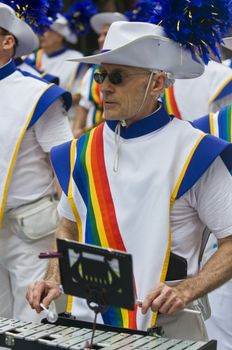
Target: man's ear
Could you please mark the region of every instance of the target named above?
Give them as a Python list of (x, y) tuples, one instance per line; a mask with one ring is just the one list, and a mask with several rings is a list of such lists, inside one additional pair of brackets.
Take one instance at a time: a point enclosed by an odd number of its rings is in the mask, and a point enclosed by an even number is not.
[(166, 82), (166, 76), (164, 72), (157, 72), (159, 73), (154, 73), (153, 80), (152, 78), (151, 91), (151, 95), (153, 96), (160, 95), (163, 90), (164, 90)]
[(2, 47), (5, 51), (6, 50), (14, 49), (14, 48), (16, 44), (16, 40), (13, 35), (9, 34), (8, 34), (6, 35), (5, 35), (3, 40), (2, 43)]

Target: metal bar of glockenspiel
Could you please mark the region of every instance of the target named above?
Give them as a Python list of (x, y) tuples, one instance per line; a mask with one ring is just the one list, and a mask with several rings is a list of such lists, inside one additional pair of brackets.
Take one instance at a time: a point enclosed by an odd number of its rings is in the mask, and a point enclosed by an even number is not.
[[(15, 337), (13, 338), (23, 339), (29, 336), (38, 332), (46, 329), (47, 328), (51, 328), (55, 327), (54, 325), (50, 325), (46, 324), (46, 325), (41, 324), (40, 326), (40, 324), (35, 327), (31, 329), (21, 332), (23, 333), (13, 334), (9, 332), (5, 332), (9, 335), (13, 335)], [(20, 332), (20, 329), (19, 330)]]
[(118, 342), (106, 347), (107, 350), (115, 350), (122, 349), (124, 345), (125, 346), (126, 346), (130, 344), (143, 337), (142, 335), (138, 335), (134, 334)]
[(61, 326), (56, 326), (53, 328), (45, 329), (39, 332), (35, 333), (31, 335), (26, 338), (29, 341), (35, 341), (44, 336), (52, 335), (52, 334), (56, 333), (61, 330)]
[(50, 342), (50, 343), (52, 346), (59, 345), (63, 344), (70, 339), (75, 337), (77, 336), (81, 336), (81, 335), (91, 331), (90, 329), (86, 329), (82, 328), (83, 329), (77, 328), (75, 328), (75, 331), (67, 335), (57, 338)]

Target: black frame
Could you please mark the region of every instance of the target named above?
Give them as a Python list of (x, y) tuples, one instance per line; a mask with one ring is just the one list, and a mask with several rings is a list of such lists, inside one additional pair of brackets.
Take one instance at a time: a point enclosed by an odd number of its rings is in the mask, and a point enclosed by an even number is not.
[(103, 248), (92, 245), (79, 243), (75, 241), (57, 239), (57, 244), (58, 252), (62, 254), (62, 258), (59, 261), (61, 280), (62, 285), (65, 293), (74, 296), (86, 299), (88, 304), (94, 303), (103, 307), (111, 305), (117, 307), (125, 308), (133, 311), (135, 307), (135, 298), (133, 278), (133, 267), (131, 254), (115, 250)]

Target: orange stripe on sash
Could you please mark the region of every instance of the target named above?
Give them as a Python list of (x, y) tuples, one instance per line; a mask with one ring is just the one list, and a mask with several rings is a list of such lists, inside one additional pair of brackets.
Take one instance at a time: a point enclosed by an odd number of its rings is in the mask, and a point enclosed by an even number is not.
[(174, 91), (174, 85), (171, 85), (169, 88), (165, 89), (165, 102), (168, 113), (175, 116), (179, 119), (183, 119), (179, 110), (178, 106), (176, 102)]
[(123, 242), (121, 236), (116, 217), (116, 215), (112, 197), (106, 171), (104, 159), (103, 138), (102, 136), (104, 123), (97, 128), (96, 128), (92, 146), (92, 166), (95, 185), (98, 199), (101, 210), (102, 218), (104, 223), (106, 234), (108, 239), (109, 245), (112, 249), (116, 249), (124, 251), (126, 250)]
[[(92, 139), (91, 148), (91, 162), (92, 174), (94, 181), (95, 190), (97, 195), (98, 203), (100, 210), (105, 231), (108, 243), (108, 247), (122, 251), (126, 251), (125, 245), (124, 245), (118, 225), (113, 201), (111, 193), (105, 165), (104, 156), (103, 133), (104, 124), (102, 124), (94, 130), (94, 134)], [(136, 321), (137, 306), (135, 311), (130, 311), (125, 309), (121, 309), (121, 312), (123, 320), (123, 326), (135, 329), (137, 328)], [(102, 234), (98, 231), (99, 236)], [(94, 208), (94, 202), (93, 205)]]

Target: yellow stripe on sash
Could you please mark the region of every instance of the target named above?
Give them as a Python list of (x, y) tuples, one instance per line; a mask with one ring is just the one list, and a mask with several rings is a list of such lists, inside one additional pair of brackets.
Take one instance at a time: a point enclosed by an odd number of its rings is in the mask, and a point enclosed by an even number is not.
[[(203, 134), (198, 139), (190, 153), (186, 161), (179, 177), (172, 193), (170, 201), (170, 213), (171, 215), (171, 210), (173, 206), (179, 189), (185, 174), (188, 168), (189, 164), (196, 149), (201, 141), (201, 140), (207, 135)], [(169, 226), (168, 241), (166, 253), (164, 262), (161, 274), (160, 282), (164, 282), (166, 277), (167, 272), (169, 263), (171, 248), (171, 226), (170, 221), (172, 220), (169, 220)], [(154, 312), (152, 317), (151, 324), (152, 328), (155, 324), (157, 319), (158, 313), (159, 312)]]
[[(73, 139), (70, 148), (70, 177), (68, 191), (68, 198), (70, 205), (75, 217), (77, 223), (78, 235), (78, 241), (82, 242), (83, 240), (82, 224), (81, 219), (74, 201), (73, 194), (73, 177), (72, 177), (75, 164), (76, 147), (77, 139)], [(73, 297), (70, 295), (68, 295), (66, 310), (70, 314), (72, 310), (73, 301)]]
[(70, 177), (68, 191), (68, 199), (73, 212), (77, 223), (78, 233), (78, 241), (82, 242), (83, 240), (82, 224), (81, 219), (74, 201), (73, 194), (73, 177), (72, 177), (75, 164), (75, 160), (76, 148), (77, 139), (74, 139), (71, 144), (70, 155)]
[[(168, 269), (169, 262), (171, 250), (171, 234), (170, 219), (169, 222), (169, 226), (168, 241), (167, 246), (164, 263), (163, 266), (160, 279), (160, 282), (164, 282), (165, 280)], [(158, 314), (158, 311), (152, 314), (152, 317), (150, 325), (152, 328), (156, 323), (157, 318)]]
[(71, 313), (72, 310), (73, 298), (71, 295), (68, 295), (67, 304), (66, 311), (69, 313)]
[(218, 96), (225, 87), (232, 79), (230, 76), (222, 85), (219, 90), (217, 90), (215, 94), (209, 99), (208, 104), (211, 104)]
[(11, 160), (9, 170), (7, 175), (6, 182), (4, 187), (2, 200), (0, 210), (0, 225), (1, 225), (4, 213), (5, 206), (10, 180), (13, 170), (17, 155), (18, 155), (19, 148), (20, 148), (23, 137), (32, 118), (36, 107), (41, 97), (53, 84), (49, 84), (46, 88), (47, 89), (43, 90), (41, 94), (37, 99), (36, 103), (35, 103), (29, 116), (19, 137)]
[(214, 114), (212, 113), (210, 113), (209, 118), (210, 130), (210, 134), (215, 135), (214, 120)]
[(102, 216), (98, 200), (92, 171), (91, 160), (91, 154), (92, 142), (95, 129), (90, 132), (89, 141), (86, 150), (86, 165), (89, 181), (89, 186), (91, 199), (94, 212), (95, 218), (97, 218), (96, 222), (98, 233), (99, 231), (99, 237), (101, 244), (102, 247), (109, 247), (109, 245), (106, 234), (102, 218)]
[(44, 72), (40, 74), (40, 78), (43, 78), (46, 74), (46, 72)]
[(201, 141), (206, 135), (207, 134), (202, 134), (198, 139), (190, 153), (185, 163), (180, 175), (173, 192), (171, 196), (170, 205), (171, 209), (173, 205), (180, 186), (181, 184), (187, 169), (194, 153), (196, 149)]
[(129, 313), (127, 309), (121, 308), (120, 311), (121, 309), (121, 314), (123, 322), (123, 328), (129, 328)]

